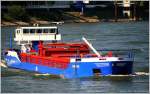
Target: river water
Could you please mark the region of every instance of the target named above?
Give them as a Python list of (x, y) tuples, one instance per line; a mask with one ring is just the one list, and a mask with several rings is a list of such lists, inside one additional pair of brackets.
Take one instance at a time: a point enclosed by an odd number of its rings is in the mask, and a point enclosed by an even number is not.
[[(116, 50), (125, 49), (134, 49), (134, 61), (135, 59), (133, 71), (136, 72), (148, 72), (149, 70), (149, 48), (148, 50), (149, 44), (149, 24), (146, 20), (142, 22), (124, 22), (120, 23), (120, 22), (115, 23), (111, 22), (93, 23), (79, 23), (65, 24), (58, 26), (61, 34), (62, 34), (62, 41), (72, 42), (79, 41), (81, 40), (82, 36), (87, 37), (85, 38), (92, 39), (90, 41), (96, 49), (100, 50), (101, 49), (112, 49)], [(96, 93), (103, 92), (108, 93), (131, 92), (129, 93), (135, 92), (142, 93), (149, 92), (149, 76), (142, 76), (114, 77), (105, 77), (93, 78), (95, 77), (90, 78), (70, 79), (57, 79), (53, 78), (47, 79), (36, 79), (29, 75), (17, 75), (13, 76), (7, 76), (1, 77), (1, 89), (3, 93), (30, 93), (28, 92), (35, 93), (63, 93), (67, 92), (74, 93)], [(9, 47), (10, 40), (9, 38), (10, 32), (14, 34), (14, 31), (15, 27), (2, 27), (1, 32), (1, 43), (2, 49), (5, 49)], [(13, 40), (13, 48), (17, 48), (16, 44)]]

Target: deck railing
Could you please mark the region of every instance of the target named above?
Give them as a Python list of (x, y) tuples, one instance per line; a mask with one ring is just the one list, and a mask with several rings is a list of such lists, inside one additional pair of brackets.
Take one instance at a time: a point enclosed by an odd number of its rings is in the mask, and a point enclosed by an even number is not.
[(63, 69), (67, 68), (68, 65), (70, 61), (70, 59), (68, 58), (52, 57), (42, 57), (34, 55), (27, 54), (23, 53), (20, 54), (21, 58), (20, 56), (22, 62), (25, 63), (31, 63), (35, 64), (42, 65), (53, 68), (58, 68)]

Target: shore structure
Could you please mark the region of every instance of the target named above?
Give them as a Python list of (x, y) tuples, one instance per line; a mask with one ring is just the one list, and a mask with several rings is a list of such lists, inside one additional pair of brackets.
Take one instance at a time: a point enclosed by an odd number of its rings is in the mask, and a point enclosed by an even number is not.
[[(134, 21), (145, 20), (149, 18), (148, 16), (149, 14), (148, 2), (138, 2), (130, 0), (122, 0), (106, 1), (93, 1), (85, 0), (85, 2), (78, 1), (74, 2), (64, 1), (57, 1), (53, 2), (43, 1), (32, 1), (16, 2), (2, 1), (2, 21), (1, 26), (28, 26), (35, 23), (41, 25), (48, 25), (54, 22), (74, 23), (86, 23), (105, 22), (115, 22)], [(24, 14), (20, 13), (23, 12)], [(17, 16), (20, 15), (22, 16)]]

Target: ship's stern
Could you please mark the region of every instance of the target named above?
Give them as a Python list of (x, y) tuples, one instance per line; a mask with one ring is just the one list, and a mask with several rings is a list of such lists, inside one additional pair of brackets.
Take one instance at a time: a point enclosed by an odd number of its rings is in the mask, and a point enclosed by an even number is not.
[(133, 61), (116, 61), (112, 62), (112, 74), (115, 74), (113, 75), (117, 74), (121, 74), (125, 75), (128, 74), (132, 74), (133, 66)]

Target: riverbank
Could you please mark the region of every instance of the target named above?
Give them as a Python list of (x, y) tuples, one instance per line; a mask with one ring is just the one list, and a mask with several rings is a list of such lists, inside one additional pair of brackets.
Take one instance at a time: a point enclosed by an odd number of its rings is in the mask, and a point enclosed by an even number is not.
[[(113, 14), (114, 14), (113, 11), (108, 11), (108, 9), (106, 13), (102, 11), (98, 12), (96, 12), (103, 9), (99, 8), (96, 8), (94, 9), (89, 9), (84, 12), (84, 14), (82, 14), (81, 12), (69, 11), (65, 10), (67, 11), (59, 10), (51, 10), (50, 15), (49, 13), (48, 15), (46, 10), (42, 10), (41, 12), (41, 10), (34, 12), (38, 15), (34, 16), (36, 15), (32, 15), (31, 16), (32, 12), (30, 13), (25, 13), (29, 15), (29, 14), (31, 15), (27, 17), (25, 17), (29, 19), (27, 20), (25, 20), (24, 16), (23, 18), (18, 20), (16, 19), (12, 19), (10, 20), (4, 18), (7, 18), (3, 15), (1, 23), (1, 26), (30, 26), (34, 24), (45, 25), (50, 25), (56, 23), (56, 24), (69, 23), (89, 23), (106, 22), (121, 22), (138, 21), (145, 20), (145, 19), (141, 17), (137, 17), (135, 18), (137, 19), (133, 19), (136, 17), (126, 18), (124, 17), (120, 14), (118, 14), (117, 21), (115, 18)], [(122, 16), (119, 16), (120, 15)]]
[[(7, 26), (5, 27), (10, 26), (30, 26), (34, 24), (45, 25), (57, 24), (68, 23), (91, 23), (106, 22), (129, 22), (136, 21), (138, 20), (130, 19), (117, 19), (117, 21), (114, 19), (100, 19), (102, 20), (96, 19), (92, 19), (90, 18), (85, 20), (81, 19), (75, 20), (71, 20), (59, 21), (55, 22), (43, 20), (38, 20), (29, 22), (17, 21), (1, 21), (1, 26), (5, 26), (3, 27)], [(142, 21), (142, 19), (141, 19), (137, 21)]]

